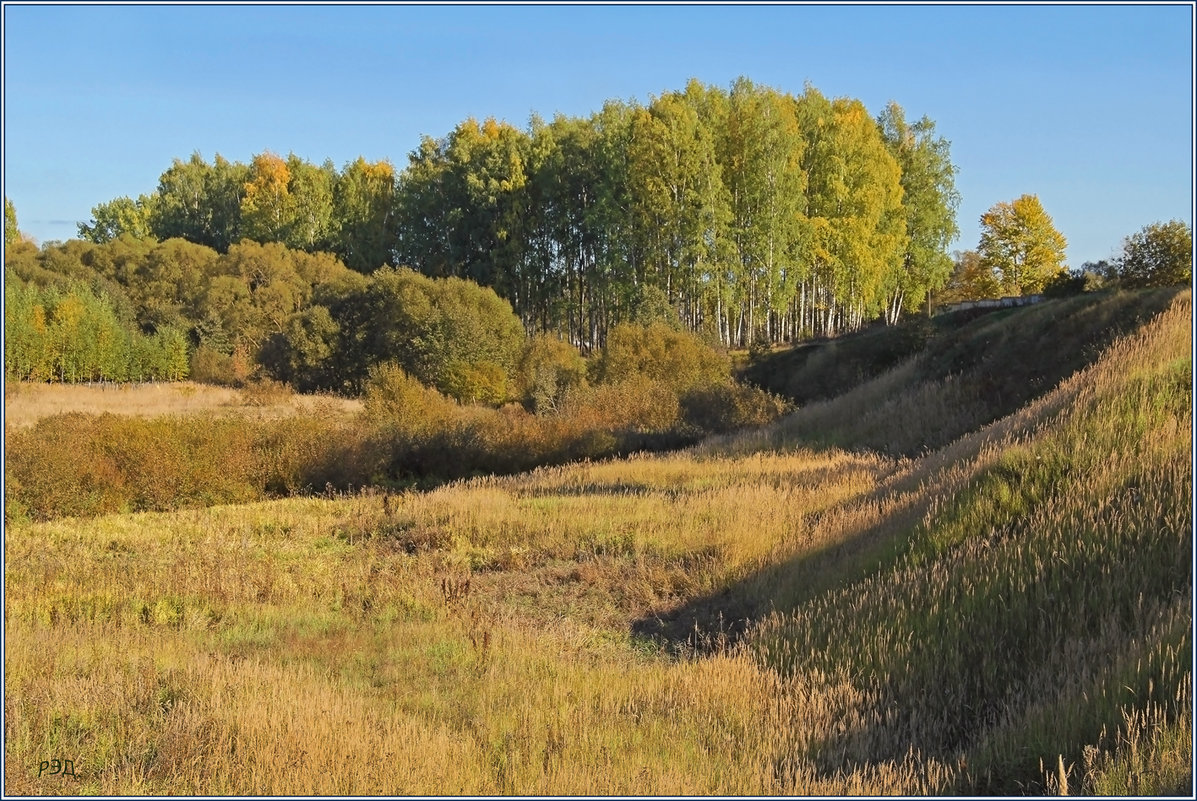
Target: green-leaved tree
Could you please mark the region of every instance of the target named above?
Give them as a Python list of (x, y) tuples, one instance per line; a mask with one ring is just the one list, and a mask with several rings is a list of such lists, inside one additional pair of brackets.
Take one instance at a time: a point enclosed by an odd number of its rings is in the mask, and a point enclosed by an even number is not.
[(139, 240), (153, 240), (154, 236), (151, 222), (153, 210), (157, 195), (143, 195), (134, 200), (127, 197), (119, 197), (109, 202), (96, 205), (92, 210), (92, 220), (88, 223), (79, 223), (77, 227), (79, 238), (98, 244), (110, 242), (125, 234)]
[(15, 208), (14, 204), (6, 197), (4, 202), (5, 210), (4, 244), (6, 249), (21, 241), (21, 237), (18, 226)]
[(1192, 275), (1192, 229), (1181, 220), (1173, 220), (1167, 223), (1155, 223), (1145, 227), (1125, 240), (1121, 257), (1116, 260), (1115, 270), (1126, 286), (1141, 287), (1165, 286), (1190, 282)]
[(907, 242), (903, 258), (903, 269), (897, 273), (897, 281), (887, 300), (886, 318), (894, 323), (903, 308), (916, 309), (931, 292), (944, 286), (954, 269), (946, 248), (959, 232), (955, 215), (961, 198), (955, 187), (956, 167), (951, 163), (948, 140), (935, 136), (935, 125), (926, 115), (912, 125), (906, 121), (904, 111), (896, 102), (890, 102), (878, 119), (886, 143), (901, 168), (902, 204), (906, 225)]

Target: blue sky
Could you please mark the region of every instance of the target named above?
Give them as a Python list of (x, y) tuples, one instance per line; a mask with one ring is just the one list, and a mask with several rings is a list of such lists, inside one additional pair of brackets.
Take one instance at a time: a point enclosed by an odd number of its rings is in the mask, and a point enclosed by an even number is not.
[(587, 116), (610, 98), (639, 101), (683, 87), (690, 78), (726, 88), (739, 76), (797, 95), (808, 82), (826, 95), (860, 98), (874, 115), (893, 99), (913, 118), (929, 115), (950, 145), (958, 173), (960, 250), (977, 246), (980, 215), (996, 202), (1036, 193), (1067, 240), (1070, 266), (1115, 255), (1124, 237), (1155, 221), (1193, 218), (1193, 5), (646, 5), (81, 6), (4, 4), (4, 195), (14, 202), (21, 228), (39, 241), (71, 238), (94, 206), (117, 197), (151, 192), (173, 159), (199, 153), (246, 162), (259, 152), (293, 153), (312, 162), (390, 159), (401, 170), (422, 134), (440, 137), (465, 118), (494, 116), (523, 128), (532, 114)]

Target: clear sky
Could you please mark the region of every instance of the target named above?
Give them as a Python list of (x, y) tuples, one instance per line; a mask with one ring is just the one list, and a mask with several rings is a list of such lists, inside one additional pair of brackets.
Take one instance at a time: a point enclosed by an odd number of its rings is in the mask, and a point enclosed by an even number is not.
[(738, 75), (797, 96), (808, 82), (828, 97), (858, 97), (874, 115), (893, 99), (914, 119), (927, 114), (950, 144), (958, 170), (960, 249), (977, 247), (980, 215), (995, 203), (1035, 193), (1068, 241), (1069, 266), (1113, 256), (1124, 238), (1151, 222), (1193, 218), (1193, 5), (528, 5), (174, 5), (146, 6), (4, 4), (4, 195), (14, 202), (21, 228), (40, 242), (72, 238), (95, 204), (152, 191), (172, 160), (195, 152), (245, 162), (266, 150), (315, 162), (389, 159), (401, 170), (423, 134), (441, 137), (466, 118), (497, 117), (523, 128), (532, 113), (585, 117), (611, 99), (641, 102), (684, 86), (691, 77), (727, 89)]

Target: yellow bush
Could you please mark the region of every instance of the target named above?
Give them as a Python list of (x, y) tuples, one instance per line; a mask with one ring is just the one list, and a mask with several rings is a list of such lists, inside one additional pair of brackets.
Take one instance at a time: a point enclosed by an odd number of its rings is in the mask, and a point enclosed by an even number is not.
[(536, 413), (551, 413), (559, 410), (567, 394), (584, 386), (586, 382), (586, 362), (575, 347), (557, 338), (543, 334), (528, 340), (516, 374), (515, 387), (518, 397)]

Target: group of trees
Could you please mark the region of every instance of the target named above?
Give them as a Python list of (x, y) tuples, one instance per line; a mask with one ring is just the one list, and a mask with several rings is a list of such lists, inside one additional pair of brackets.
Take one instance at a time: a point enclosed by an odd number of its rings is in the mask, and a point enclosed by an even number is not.
[(243, 239), (279, 243), (296, 250), (331, 253), (352, 269), (367, 273), (393, 260), (395, 232), (392, 225), (395, 199), (395, 173), (389, 162), (370, 163), (360, 158), (338, 172), (329, 160), (318, 167), (291, 154), (285, 159), (268, 152), (255, 156), (248, 165), (224, 159), (218, 154), (210, 165), (197, 152), (186, 162), (177, 159), (160, 177), (157, 191), (134, 200), (124, 196), (92, 208), (93, 220), (77, 226), (80, 238), (101, 245), (127, 234), (138, 240), (184, 239), (223, 253)]
[(1082, 269), (1106, 279), (1119, 281), (1123, 286), (1134, 288), (1166, 286), (1190, 282), (1192, 278), (1192, 230), (1186, 223), (1175, 219), (1165, 223), (1158, 222), (1147, 226), (1124, 240), (1122, 251), (1112, 262), (1085, 263)]
[[(257, 368), (300, 389), (359, 392), (371, 368), (383, 361), (396, 360), (418, 380), (467, 399), (486, 378), (496, 386), (486, 400), (502, 401), (525, 334), (509, 305), (489, 290), (459, 279), (430, 279), (405, 269), (386, 268), (367, 276), (349, 269), (334, 256), (245, 240), (222, 252), (178, 238), (157, 242), (124, 234), (102, 245), (78, 240), (38, 249), (26, 244), (9, 248), (6, 260), (9, 342), (13, 346), (40, 331), (42, 316), (51, 322), (64, 317), (58, 297), (84, 297), (130, 336), (166, 337), (184, 331), (195, 378), (230, 383), (247, 378)], [(18, 360), (6, 364), (10, 376), (70, 379), (65, 371), (13, 373), (25, 362)], [(93, 329), (75, 326), (80, 336)], [(34, 298), (15, 307), (14, 299)]]
[(465, 120), (442, 138), (425, 137), (398, 175), (387, 162), (353, 161), (342, 170), (263, 152), (246, 165), (222, 159), (174, 161), (152, 194), (102, 203), (79, 229), (82, 238), (100, 244), (127, 234), (140, 239), (182, 238), (223, 253), (245, 238), (311, 252), (330, 252), (355, 271), (369, 273), (383, 266), (407, 266), (429, 277), (461, 277), (492, 288), (512, 305), (527, 331), (553, 332), (585, 350), (603, 345), (608, 331), (662, 293), (686, 327), (729, 345), (745, 345), (761, 337), (773, 342), (853, 328), (883, 313), (891, 322), (948, 280), (952, 265), (945, 249), (955, 236), (958, 199), (948, 145), (926, 117), (912, 124), (893, 102), (874, 120), (858, 99), (827, 99), (810, 85), (797, 97), (741, 79), (725, 91), (693, 81), (682, 91), (665, 93), (644, 105), (612, 101), (587, 119), (556, 116), (550, 123), (534, 117), (525, 131), (502, 122)]
[(189, 348), (185, 334), (177, 328), (164, 327), (151, 335), (146, 335), (122, 322), (107, 295), (97, 293), (83, 283), (71, 282), (64, 287), (37, 287), (8, 273), (5, 283), (5, 374), (9, 379), (22, 380), (77, 382), (86, 381), (113, 381), (180, 380), (187, 377), (190, 369)]
[(457, 277), (431, 278), (407, 268), (384, 267), (367, 276), (349, 269), (333, 256), (245, 240), (222, 253), (178, 238), (154, 243), (124, 234), (104, 245), (75, 240), (39, 248), (19, 242), (6, 252), (6, 373), (9, 378), (59, 381), (172, 379), (184, 377), (233, 384), (259, 374), (307, 391), (324, 390), (360, 395), (381, 369), (395, 369), (454, 400), (496, 406), (514, 400), (540, 412), (561, 410), (569, 395), (591, 384), (616, 385), (635, 375), (661, 384), (679, 397), (696, 388), (731, 382), (727, 359), (693, 333), (685, 331), (673, 310), (661, 302), (642, 304), (634, 321), (614, 327), (605, 350), (597, 350), (589, 364), (575, 347), (549, 334), (528, 335), (510, 305), (491, 289)]
[[(151, 194), (99, 204), (77, 239), (38, 248), (20, 235), (13, 205), (5, 199), (6, 278), (14, 285), (9, 339), (24, 354), (5, 365), (10, 376), (73, 379), (179, 375), (179, 343), (188, 347), (193, 378), (241, 381), (257, 370), (300, 389), (358, 393), (384, 363), (457, 400), (499, 404), (513, 398), (541, 408), (557, 407), (570, 389), (610, 373), (610, 351), (660, 360), (689, 350), (682, 333), (724, 346), (759, 345), (850, 330), (879, 317), (888, 321), (930, 302), (1039, 292), (1071, 280), (1063, 264), (1065, 241), (1034, 194), (994, 205), (983, 217), (979, 249), (948, 257), (958, 202), (948, 144), (927, 117), (911, 124), (895, 102), (873, 119), (857, 99), (827, 99), (810, 85), (797, 97), (740, 78), (726, 91), (695, 82), (642, 104), (611, 101), (589, 118), (532, 119), (526, 131), (492, 120), (466, 120), (441, 139), (424, 138), (402, 172), (360, 158), (341, 169), (263, 152), (246, 165), (221, 158), (176, 160)], [(1175, 220), (1128, 237), (1122, 258), (1082, 269), (1134, 286), (1177, 282), (1191, 276), (1191, 231)], [(101, 352), (69, 339), (100, 333), (122, 366), (83, 366), (67, 353)]]
[(1160, 287), (1190, 282), (1192, 277), (1192, 230), (1187, 224), (1179, 220), (1147, 225), (1123, 241), (1121, 252), (1111, 260), (1088, 262), (1070, 271), (1064, 264), (1065, 238), (1055, 227), (1036, 196), (1024, 195), (1011, 203), (997, 203), (981, 217), (982, 235), (978, 249), (956, 253), (951, 277), (935, 298), (941, 303), (1045, 292), (1068, 293), (1113, 282), (1124, 288)]

